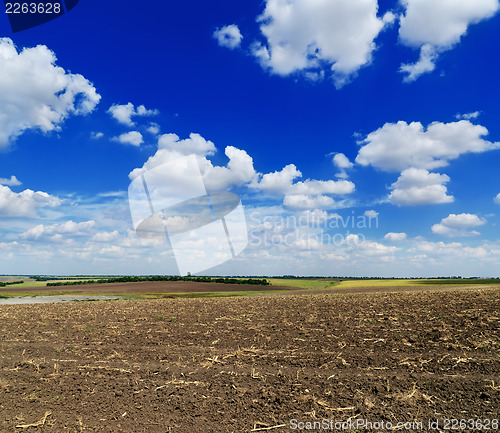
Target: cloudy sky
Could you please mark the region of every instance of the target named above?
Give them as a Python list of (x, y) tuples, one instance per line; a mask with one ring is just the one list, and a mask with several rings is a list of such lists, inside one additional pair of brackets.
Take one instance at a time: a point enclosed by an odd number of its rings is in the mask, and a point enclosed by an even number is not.
[[(129, 184), (149, 170), (195, 154), (207, 193), (222, 191), (237, 193), (244, 207), (248, 230), (248, 246), (236, 257), (202, 273), (216, 275), (435, 276), (500, 276), (500, 179), (500, 86), (498, 82), (500, 34), (499, 0), (298, 0), (163, 2), (137, 2), (82, 0), (71, 12), (46, 24), (13, 34), (6, 15), (0, 17), (0, 274), (178, 274), (174, 249), (166, 239), (139, 237), (135, 231), (128, 200)], [(198, 237), (190, 241), (199, 261), (212, 253), (204, 248), (214, 240)]]

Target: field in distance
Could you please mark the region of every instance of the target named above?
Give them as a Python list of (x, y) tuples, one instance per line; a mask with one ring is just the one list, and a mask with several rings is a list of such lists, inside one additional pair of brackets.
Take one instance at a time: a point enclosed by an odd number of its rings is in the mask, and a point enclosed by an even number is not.
[[(187, 278), (187, 281), (163, 281), (107, 282), (117, 278), (111, 276), (42, 277), (36, 278), (23, 276), (0, 276), (0, 297), (52, 295), (111, 295), (150, 298), (159, 298), (168, 296), (179, 297), (242, 296), (269, 293), (284, 293), (288, 291), (292, 294), (307, 293), (340, 294), (374, 292), (415, 291), (442, 290), (453, 287), (500, 285), (500, 279), (371, 279), (307, 278), (265, 278), (258, 281), (265, 280), (270, 285), (240, 284), (226, 284), (215, 282), (201, 282), (198, 277)], [(225, 279), (225, 280), (249, 281), (242, 279)], [(57, 287), (52, 284), (63, 284)], [(98, 280), (101, 284), (93, 284)]]

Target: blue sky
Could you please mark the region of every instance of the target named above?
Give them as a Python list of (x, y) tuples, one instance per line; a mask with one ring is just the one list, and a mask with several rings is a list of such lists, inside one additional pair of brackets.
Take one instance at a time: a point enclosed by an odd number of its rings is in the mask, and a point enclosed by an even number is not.
[[(498, 174), (500, 158), (500, 87), (497, 83), (500, 18), (498, 0), (464, 0), (460, 2), (421, 0), (356, 0), (346, 1), (268, 0), (261, 2), (155, 2), (140, 6), (131, 2), (82, 0), (71, 12), (46, 24), (13, 34), (6, 15), (0, 16), (0, 168), (0, 274), (177, 274), (176, 256), (169, 243), (139, 237), (134, 230), (127, 193), (131, 180), (140, 173), (190, 154), (196, 154), (207, 192), (230, 191), (241, 196), (248, 227), (249, 244), (239, 256), (202, 273), (235, 275), (470, 276), (499, 276), (500, 254), (500, 185)], [(203, 254), (203, 238), (196, 253)]]

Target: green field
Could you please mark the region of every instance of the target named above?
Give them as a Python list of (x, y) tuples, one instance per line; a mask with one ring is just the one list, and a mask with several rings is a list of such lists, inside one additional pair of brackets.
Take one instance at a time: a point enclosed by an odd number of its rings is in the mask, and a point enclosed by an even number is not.
[(326, 279), (286, 279), (272, 278), (267, 280), (273, 285), (289, 286), (307, 289), (314, 289), (318, 290), (332, 288), (349, 288), (372, 287), (397, 287), (427, 285), (473, 285), (500, 284), (500, 279), (354, 279), (350, 280)]
[(272, 284), (270, 285), (279, 286), (286, 286), (302, 288), (307, 289), (322, 289), (331, 288), (338, 285), (338, 280), (326, 280), (320, 279), (316, 280), (298, 279), (287, 279), (271, 278), (267, 280)]
[(500, 279), (434, 279), (430, 280), (419, 280), (419, 284), (446, 285), (450, 284), (459, 285), (469, 285), (473, 284), (477, 285), (492, 284), (500, 284)]

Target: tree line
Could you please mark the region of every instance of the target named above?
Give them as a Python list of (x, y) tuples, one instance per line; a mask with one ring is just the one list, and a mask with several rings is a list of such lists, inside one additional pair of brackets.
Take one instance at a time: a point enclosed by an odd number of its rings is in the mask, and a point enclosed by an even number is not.
[(93, 279), (82, 281), (65, 281), (51, 282), (47, 283), (47, 286), (62, 286), (71, 285), (92, 284), (115, 283), (120, 283), (154, 281), (182, 281), (195, 282), (212, 283), (235, 284), (241, 284), (262, 285), (266, 286), (271, 284), (267, 280), (250, 278), (244, 279), (217, 277), (194, 277), (188, 276), (184, 277), (180, 276), (148, 276), (144, 277), (134, 276), (124, 276), (120, 277), (116, 277), (103, 279)]
[(4, 282), (0, 282), (0, 287), (6, 287), (8, 285), (21, 284), (25, 282), (21, 280), (19, 281)]

